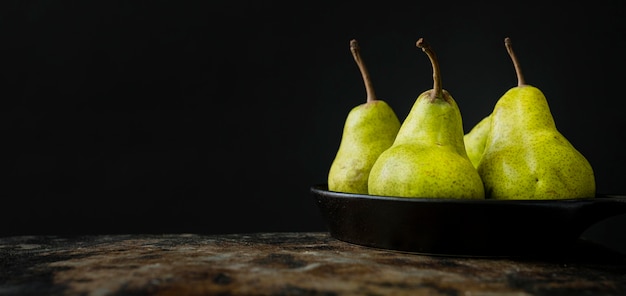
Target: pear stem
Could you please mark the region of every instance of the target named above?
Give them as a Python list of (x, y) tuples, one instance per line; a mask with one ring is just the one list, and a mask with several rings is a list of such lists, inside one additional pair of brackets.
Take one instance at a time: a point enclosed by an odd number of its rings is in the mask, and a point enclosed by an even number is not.
[(512, 43), (511, 39), (507, 36), (504, 41), (505, 42), (505, 46), (510, 57), (511, 57), (516, 73), (518, 81), (518, 86), (522, 86), (526, 84), (525, 81), (524, 77), (522, 73), (520, 64), (513, 50)]
[(353, 57), (355, 61), (359, 68), (360, 72), (362, 76), (366, 91), (366, 102), (371, 102), (377, 99), (373, 85), (371, 81), (369, 73), (364, 63), (360, 54), (360, 48), (357, 40), (353, 39), (350, 42), (350, 49)]
[(442, 92), (442, 86), (441, 77), (438, 60), (434, 52), (429, 44), (422, 38), (421, 38), (416, 42), (416, 46), (422, 50), (429, 58), (432, 65), (433, 73), (433, 91), (432, 99), (434, 99), (441, 96)]

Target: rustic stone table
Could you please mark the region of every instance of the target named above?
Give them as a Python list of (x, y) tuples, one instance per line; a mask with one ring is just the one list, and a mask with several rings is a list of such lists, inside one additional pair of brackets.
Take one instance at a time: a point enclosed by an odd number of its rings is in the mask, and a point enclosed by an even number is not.
[(0, 238), (0, 295), (422, 295), (626, 295), (626, 260), (623, 254), (611, 252), (596, 245), (581, 241), (580, 245), (565, 253), (531, 258), (466, 258), (425, 255), (368, 248), (339, 241), (322, 232), (303, 233), (263, 233), (218, 235), (174, 234), (63, 236), (17, 236)]

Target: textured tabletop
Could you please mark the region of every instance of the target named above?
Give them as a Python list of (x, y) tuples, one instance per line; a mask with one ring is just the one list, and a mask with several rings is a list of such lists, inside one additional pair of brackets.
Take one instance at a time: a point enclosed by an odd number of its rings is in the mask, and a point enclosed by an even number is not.
[(0, 295), (417, 295), (421, 293), (429, 295), (626, 295), (626, 261), (623, 256), (589, 245), (561, 255), (542, 258), (464, 258), (424, 255), (375, 249), (354, 245), (337, 240), (324, 233), (268, 233), (213, 235), (179, 234), (151, 235), (108, 235), (65, 237), (61, 236), (17, 236), (0, 238)]

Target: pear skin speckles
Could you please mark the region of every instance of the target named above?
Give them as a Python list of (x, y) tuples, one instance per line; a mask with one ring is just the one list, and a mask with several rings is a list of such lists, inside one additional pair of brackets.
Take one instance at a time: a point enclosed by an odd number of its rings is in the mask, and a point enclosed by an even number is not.
[(491, 121), (491, 116), (489, 115), (479, 121), (463, 138), (466, 151), (469, 158), (473, 165), (477, 168), (485, 148), (486, 140), (490, 129)]
[(484, 184), (487, 197), (494, 199), (555, 199), (588, 198), (594, 197), (596, 189), (593, 171), (589, 162), (563, 136), (542, 134), (542, 138), (536, 137), (519, 145), (510, 145), (497, 150), (493, 150), (484, 155), (478, 169)]
[(448, 147), (427, 146), (410, 144), (395, 145), (382, 153), (372, 169), (369, 182), (369, 195), (382, 195), (406, 197), (451, 198), (484, 199), (484, 189), (482, 181), (469, 160)]
[(368, 194), (367, 184), (371, 167), (382, 152), (392, 145), (400, 126), (400, 121), (390, 106), (384, 101), (376, 100), (353, 108), (346, 119), (340, 145), (328, 173), (328, 186), (331, 191)]

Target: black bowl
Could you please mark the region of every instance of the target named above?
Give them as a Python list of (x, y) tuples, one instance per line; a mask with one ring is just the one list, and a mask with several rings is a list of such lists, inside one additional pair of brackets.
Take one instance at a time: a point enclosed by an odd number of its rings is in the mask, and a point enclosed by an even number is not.
[(594, 198), (555, 200), (477, 200), (389, 197), (328, 191), (327, 183), (311, 186), (311, 192), (332, 237), (347, 242), (370, 247), (416, 253), (452, 256), (518, 256), (539, 255), (565, 251), (577, 242), (584, 231), (595, 223), (612, 216), (626, 213), (626, 196), (616, 195), (598, 195)]

